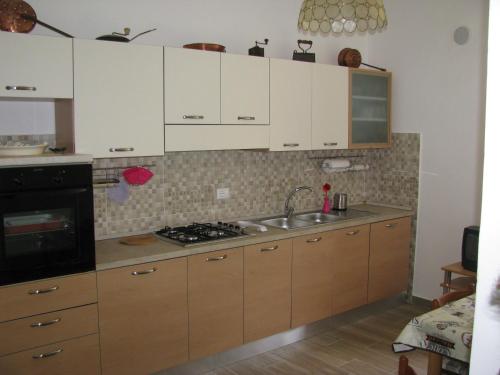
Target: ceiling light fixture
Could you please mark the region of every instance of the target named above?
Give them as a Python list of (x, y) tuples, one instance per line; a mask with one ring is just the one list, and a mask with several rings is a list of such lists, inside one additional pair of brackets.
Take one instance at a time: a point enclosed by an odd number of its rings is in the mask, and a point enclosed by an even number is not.
[(304, 0), (300, 12), (298, 22), (298, 29), (306, 31), (328, 33), (340, 33), (344, 32), (348, 33), (352, 33), (357, 30), (361, 32), (381, 30), (387, 26), (387, 19), (383, 0)]

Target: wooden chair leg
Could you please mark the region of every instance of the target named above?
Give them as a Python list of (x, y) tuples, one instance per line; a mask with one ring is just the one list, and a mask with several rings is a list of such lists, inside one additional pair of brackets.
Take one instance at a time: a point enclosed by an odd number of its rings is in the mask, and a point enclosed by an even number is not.
[(416, 373), (410, 365), (409, 367), (409, 361), (407, 357), (403, 355), (402, 354), (399, 358), (399, 362), (398, 375), (416, 375)]
[(429, 352), (428, 355), (428, 370), (427, 375), (439, 375), (441, 374), (442, 362), (442, 357), (440, 354)]

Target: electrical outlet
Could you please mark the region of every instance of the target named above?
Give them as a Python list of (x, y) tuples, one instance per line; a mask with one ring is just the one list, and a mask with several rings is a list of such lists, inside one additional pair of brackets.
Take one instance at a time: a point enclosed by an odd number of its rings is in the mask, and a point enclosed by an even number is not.
[(216, 196), (217, 200), (222, 200), (231, 198), (230, 197), (230, 193), (229, 188), (218, 188), (216, 191)]

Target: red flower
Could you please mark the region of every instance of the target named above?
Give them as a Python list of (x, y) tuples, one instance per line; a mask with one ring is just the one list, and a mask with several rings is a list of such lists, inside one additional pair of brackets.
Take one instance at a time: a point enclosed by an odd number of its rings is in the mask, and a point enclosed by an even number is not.
[(331, 188), (330, 184), (326, 183), (325, 183), (322, 188), (325, 193), (328, 193), (329, 192)]

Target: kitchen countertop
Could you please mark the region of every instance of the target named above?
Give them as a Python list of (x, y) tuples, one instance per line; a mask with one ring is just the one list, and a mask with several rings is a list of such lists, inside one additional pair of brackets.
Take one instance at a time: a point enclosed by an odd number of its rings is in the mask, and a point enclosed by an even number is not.
[(350, 208), (372, 212), (374, 215), (361, 218), (342, 221), (338, 223), (321, 224), (306, 228), (287, 230), (269, 227), (267, 232), (258, 232), (251, 228), (247, 228), (247, 232), (252, 235), (218, 242), (207, 242), (202, 244), (185, 247), (159, 239), (151, 244), (136, 246), (124, 245), (119, 242), (119, 238), (96, 241), (96, 270), (103, 270), (152, 262), (193, 255), (213, 251), (222, 250), (267, 242), (280, 240), (327, 231), (362, 225), (414, 215), (412, 210), (370, 204), (354, 205)]
[(0, 167), (8, 167), (17, 166), (19, 167), (35, 165), (67, 164), (71, 163), (86, 164), (92, 163), (93, 160), (93, 156), (89, 154), (65, 154), (47, 153), (43, 153), (45, 154), (30, 156), (0, 156)]

